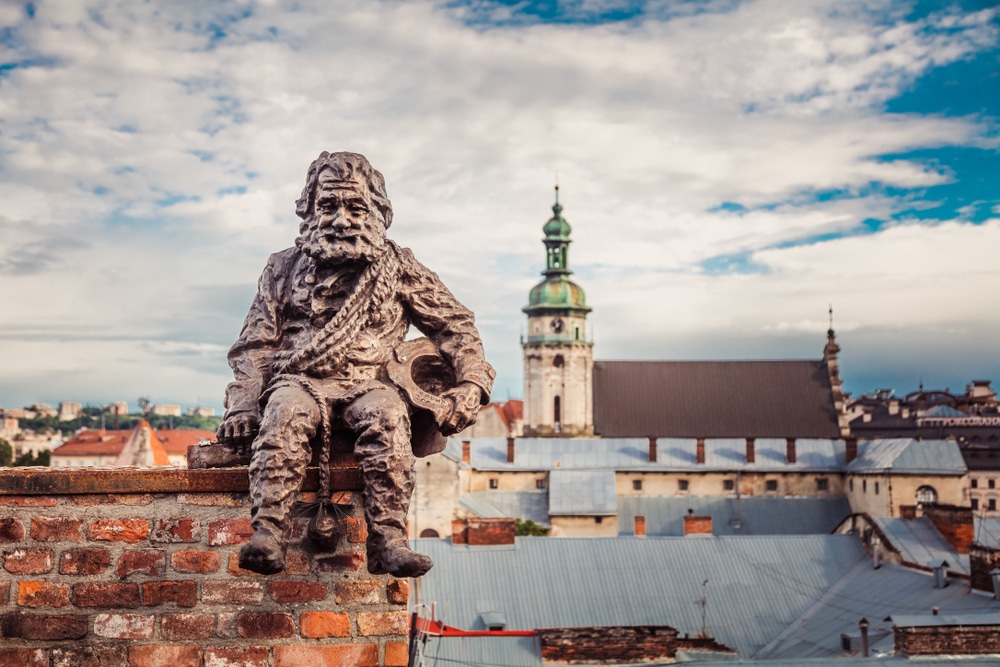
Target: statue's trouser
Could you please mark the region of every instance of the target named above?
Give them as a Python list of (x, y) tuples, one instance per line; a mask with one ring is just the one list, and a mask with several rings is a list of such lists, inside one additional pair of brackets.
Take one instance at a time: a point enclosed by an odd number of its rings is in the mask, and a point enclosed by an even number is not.
[[(407, 406), (396, 392), (386, 387), (367, 392), (340, 409), (340, 417), (346, 427), (356, 435), (355, 454), (362, 475), (364, 504), (369, 533), (369, 558), (376, 556), (388, 546), (405, 544), (407, 511), (414, 484), (414, 459), (410, 443), (410, 425)], [(312, 396), (300, 387), (288, 383), (270, 392), (264, 411), (259, 433), (254, 442), (250, 470), (253, 525), (255, 532), (263, 532), (275, 538), (283, 549), (286, 545), (291, 527), (291, 512), (311, 456), (310, 440), (316, 435), (321, 419), (320, 410)]]

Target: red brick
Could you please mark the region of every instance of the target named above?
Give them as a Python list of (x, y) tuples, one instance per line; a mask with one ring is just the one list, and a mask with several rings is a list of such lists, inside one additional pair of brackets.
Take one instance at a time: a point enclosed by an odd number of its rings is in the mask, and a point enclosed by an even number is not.
[(58, 499), (47, 496), (18, 496), (0, 496), (0, 506), (35, 507), (52, 507), (58, 505)]
[(49, 582), (35, 581), (19, 581), (18, 586), (17, 604), (21, 606), (36, 607), (62, 607), (70, 604), (70, 592), (69, 585)]
[(394, 579), (387, 584), (388, 601), (393, 604), (407, 604), (409, 597), (409, 582), (405, 580)]
[(122, 645), (105, 645), (86, 645), (74, 648), (56, 648), (51, 651), (52, 661), (52, 667), (86, 667), (123, 666), (127, 664), (127, 648)]
[(409, 663), (409, 647), (407, 642), (388, 642), (385, 646), (385, 658), (383, 663), (385, 667), (406, 667)]
[(0, 543), (10, 543), (23, 541), (25, 536), (25, 531), (23, 523), (18, 519), (10, 517), (11, 518), (0, 518)]
[(239, 637), (236, 625), (237, 612), (221, 612), (217, 614), (216, 637), (231, 639)]
[(339, 581), (334, 584), (335, 601), (338, 605), (351, 604), (376, 604), (381, 602), (381, 593), (383, 585), (381, 581)]
[(258, 646), (256, 647), (205, 647), (204, 664), (213, 667), (269, 667), (269, 652), (267, 647)]
[(73, 584), (73, 603), (79, 607), (103, 607), (134, 608), (140, 606), (139, 591), (138, 585), (133, 583), (89, 583), (89, 584)]
[(196, 518), (189, 517), (172, 517), (159, 521), (150, 538), (152, 542), (178, 543), (188, 543), (197, 542), (200, 538), (200, 524)]
[(11, 583), (10, 581), (0, 582), (0, 605), (4, 605), (8, 604), (9, 600), (9, 594)]
[(348, 541), (355, 543), (365, 543), (367, 540), (367, 527), (366, 520), (361, 517), (349, 517), (344, 520), (344, 524)]
[(128, 650), (130, 667), (202, 667), (202, 650), (200, 646), (186, 645), (141, 645), (139, 646), (131, 646)]
[(13, 667), (49, 667), (49, 652), (45, 649), (26, 649), (0, 648), (0, 665), (7, 665)]
[(254, 604), (260, 604), (263, 599), (264, 591), (261, 583), (254, 581), (204, 581), (202, 585), (202, 604), (237, 604), (241, 605)]
[(408, 633), (408, 614), (404, 611), (396, 612), (362, 612), (357, 615), (357, 621), (360, 634), (366, 636), (397, 635), (404, 635)]
[(249, 541), (253, 534), (250, 518), (241, 519), (219, 519), (208, 522), (208, 545), (213, 546), (219, 546), (239, 544)]
[(352, 504), (354, 494), (350, 491), (335, 491), (331, 493), (330, 499), (334, 504), (348, 505)]
[(300, 632), (303, 637), (312, 638), (349, 637), (351, 633), (351, 625), (348, 613), (318, 612), (307, 611), (300, 614)]
[(117, 561), (116, 575), (123, 578), (134, 573), (140, 573), (152, 576), (160, 576), (164, 573), (166, 562), (166, 551), (159, 549), (126, 550)]
[(289, 613), (242, 613), (237, 618), (237, 627), (239, 635), (244, 638), (285, 638), (294, 636), (295, 632), (294, 617)]
[(166, 603), (173, 602), (182, 607), (194, 607), (197, 603), (197, 586), (195, 582), (190, 580), (182, 581), (166, 581), (144, 582), (142, 588), (143, 606), (156, 606)]
[(219, 553), (214, 551), (206, 551), (189, 549), (175, 552), (171, 555), (170, 561), (172, 569), (179, 572), (194, 573), (209, 573), (218, 571), (221, 564), (221, 557)]
[(274, 652), (275, 658), (274, 667), (376, 667), (379, 659), (377, 644), (349, 644), (332, 646), (274, 646)]
[[(245, 576), (258, 577), (263, 576), (258, 573), (239, 567), (238, 558), (238, 553), (232, 553), (229, 555), (228, 566), (228, 573), (232, 576)], [(287, 558), (286, 560), (286, 566), (287, 564)]]
[(133, 543), (145, 540), (149, 532), (148, 522), (143, 519), (125, 519), (121, 520), (97, 520), (89, 526), (89, 539), (96, 541), (119, 541)]
[(322, 600), (326, 599), (328, 592), (326, 584), (319, 582), (310, 582), (286, 580), (282, 581), (269, 581), (268, 586), (268, 592), (275, 601), (281, 604)]
[(362, 568), (365, 563), (365, 553), (350, 551), (313, 559), (317, 570), (321, 572), (331, 572), (356, 571)]
[(13, 574), (26, 574), (31, 575), (49, 573), (53, 568), (53, 553), (51, 549), (42, 548), (34, 549), (17, 549), (4, 552), (4, 569)]
[(59, 565), (59, 573), (66, 575), (93, 575), (100, 574), (110, 566), (111, 555), (109, 550), (105, 548), (78, 548), (65, 551), (61, 554)]
[(201, 640), (213, 638), (216, 628), (216, 619), (214, 615), (204, 614), (163, 614), (161, 622), (161, 631), (164, 638), (170, 640)]
[(84, 523), (83, 519), (68, 517), (54, 517), (32, 516), (30, 536), (37, 541), (81, 541), (81, 529)]
[(90, 506), (106, 504), (111, 504), (130, 505), (134, 506), (150, 504), (154, 499), (151, 494), (81, 494), (70, 497), (70, 501), (73, 505), (80, 506)]
[(147, 639), (152, 637), (156, 617), (152, 615), (103, 613), (94, 615), (94, 634), (101, 637), (121, 639)]
[(59, 615), (19, 614), (10, 614), (0, 617), (0, 636), (8, 638), (18, 638), (30, 640), (57, 640), (80, 639), (86, 636), (88, 632), (88, 616), (67, 614)]
[(302, 575), (309, 574), (310, 570), (310, 564), (309, 555), (303, 551), (296, 549), (289, 549), (286, 553), (284, 574), (293, 575)]

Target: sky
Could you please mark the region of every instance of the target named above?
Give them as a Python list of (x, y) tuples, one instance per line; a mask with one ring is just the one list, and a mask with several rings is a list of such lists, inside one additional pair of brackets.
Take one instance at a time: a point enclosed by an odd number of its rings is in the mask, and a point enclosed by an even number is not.
[(92, 406), (118, 400), (220, 407), (230, 375), (224, 354), (236, 338), (268, 254), (292, 245), (298, 228), (293, 208), (310, 162), (323, 150), (363, 152), (385, 176), (395, 213), (390, 235), (434, 271), (476, 315), (489, 358), (498, 370), (493, 400), (522, 397), (521, 310), (544, 265), (541, 227), (551, 214), (555, 182), (574, 234), (569, 266), (587, 294), (596, 359), (820, 359), (832, 304), (845, 391), (962, 389), (972, 379), (1000, 380), (1000, 18), (995, 2), (804, 0), (580, 0), (533, 2), (502, 0), (371, 0), (225, 1), (39, 0), (0, 3), (0, 407), (75, 400)]

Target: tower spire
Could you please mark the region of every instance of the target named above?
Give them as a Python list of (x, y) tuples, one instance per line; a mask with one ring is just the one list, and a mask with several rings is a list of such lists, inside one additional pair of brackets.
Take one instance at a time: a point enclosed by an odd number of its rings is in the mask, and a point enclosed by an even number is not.
[(833, 311), (832, 304), (829, 304), (829, 326), (827, 334), (828, 334), (828, 338), (835, 338), (835, 332), (833, 326)]

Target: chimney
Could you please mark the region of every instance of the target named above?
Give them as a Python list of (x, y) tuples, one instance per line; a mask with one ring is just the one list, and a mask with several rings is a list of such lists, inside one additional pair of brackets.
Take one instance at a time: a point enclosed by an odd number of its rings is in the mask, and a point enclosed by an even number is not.
[(958, 554), (968, 554), (972, 545), (975, 541), (975, 528), (972, 508), (941, 504), (928, 504), (922, 506), (924, 517), (928, 518), (936, 529), (955, 550)]
[(637, 537), (646, 537), (646, 520), (644, 516), (635, 515), (634, 520), (634, 535)]
[(845, 463), (849, 463), (856, 459), (858, 454), (858, 443), (857, 438), (850, 437), (845, 440), (846, 451), (845, 452)]
[(888, 415), (896, 415), (899, 413), (900, 403), (898, 399), (893, 399), (889, 401), (888, 408)]
[(468, 544), (467, 521), (462, 519), (453, 519), (452, 524), (452, 540), (453, 544)]
[(693, 516), (693, 509), (688, 509), (688, 515), (684, 517), (684, 536), (695, 535), (712, 535), (712, 516)]
[(862, 657), (869, 657), (869, 642), (868, 633), (869, 623), (866, 618), (862, 618), (859, 623), (861, 642), (861, 651)]
[(942, 559), (936, 559), (929, 562), (928, 565), (933, 572), (934, 580), (934, 588), (944, 588), (948, 586), (947, 574), (946, 569), (948, 565), (947, 561)]
[(657, 448), (657, 442), (655, 437), (649, 437), (649, 447), (648, 454), (649, 462), (653, 463), (657, 462), (658, 455)]
[(705, 463), (705, 438), (698, 438), (696, 446), (696, 463), (701, 464)]
[(746, 463), (755, 463), (755, 438), (746, 438)]
[(515, 437), (507, 437), (507, 450), (506, 463), (514, 463), (515, 453)]
[(872, 419), (872, 414), (869, 412), (865, 412), (862, 416), (862, 422), (865, 423), (870, 423)]
[(466, 464), (471, 464), (471, 441), (465, 439), (462, 443), (462, 462)]
[(786, 438), (786, 445), (787, 463), (796, 463), (796, 443), (795, 438)]
[(990, 571), (990, 575), (993, 587), (994, 595), (994, 600), (1000, 600), (1000, 569), (995, 568)]

